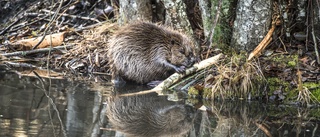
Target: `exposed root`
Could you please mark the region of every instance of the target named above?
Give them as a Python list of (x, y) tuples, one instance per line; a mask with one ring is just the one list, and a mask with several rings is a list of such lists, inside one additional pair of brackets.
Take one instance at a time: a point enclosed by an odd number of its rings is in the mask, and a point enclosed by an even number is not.
[(298, 77), (298, 92), (299, 92), (298, 94), (297, 101), (299, 101), (303, 103), (304, 104), (310, 104), (311, 102), (314, 103), (319, 103), (319, 102), (315, 96), (310, 92), (308, 88), (303, 86), (302, 83), (302, 79), (301, 72), (299, 69), (297, 73)]
[(314, 95), (310, 92), (308, 88), (304, 87), (303, 86), (303, 90), (297, 91), (299, 92), (298, 94), (297, 101), (299, 101), (303, 103), (304, 104), (309, 104), (313, 103), (311, 104), (316, 103), (314, 104), (320, 103)]

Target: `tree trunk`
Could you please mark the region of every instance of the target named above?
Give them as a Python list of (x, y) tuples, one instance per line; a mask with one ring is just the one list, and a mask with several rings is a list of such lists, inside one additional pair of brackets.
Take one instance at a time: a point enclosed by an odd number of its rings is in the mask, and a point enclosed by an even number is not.
[(119, 1), (120, 7), (119, 11), (120, 15), (119, 22), (121, 24), (125, 24), (129, 22), (134, 20), (151, 21), (152, 19), (152, 12), (151, 1), (149, 0), (121, 0)]
[(203, 25), (204, 35), (206, 37), (208, 37), (210, 32), (212, 28), (213, 17), (211, 16), (215, 16), (212, 13), (212, 11), (211, 6), (212, 8), (211, 0), (199, 0), (199, 5), (201, 12)]
[[(199, 44), (203, 36), (201, 29), (202, 28), (202, 24), (199, 9), (197, 9), (198, 1), (178, 0), (120, 0), (119, 7), (119, 18), (118, 22), (122, 25), (130, 22), (135, 20), (155, 22), (164, 24), (173, 28), (181, 32), (188, 34), (189, 36), (193, 36), (196, 47), (196, 51), (199, 51)], [(193, 21), (191, 24), (189, 20)]]
[(163, 0), (164, 5), (166, 9), (165, 24), (174, 28), (180, 31), (185, 32), (190, 35), (194, 34), (190, 26), (190, 23), (187, 16), (186, 10), (186, 6), (183, 0)]
[(272, 9), (270, 0), (265, 1), (263, 0), (239, 0), (238, 2), (236, 14), (236, 18), (234, 22), (233, 33), (231, 42), (235, 49), (249, 51), (254, 49), (264, 37), (268, 31), (269, 27), (270, 27), (271, 17), (271, 13)]
[(163, 22), (168, 26), (170, 26), (180, 31), (185, 32), (189, 34), (194, 34), (191, 32), (193, 32), (188, 19), (186, 11), (186, 5), (183, 0), (159, 0), (161, 1), (155, 0), (120, 0), (120, 4), (119, 2), (120, 7), (119, 12), (120, 16), (119, 21), (120, 24), (124, 24), (129, 22), (133, 20), (140, 20), (144, 21)]

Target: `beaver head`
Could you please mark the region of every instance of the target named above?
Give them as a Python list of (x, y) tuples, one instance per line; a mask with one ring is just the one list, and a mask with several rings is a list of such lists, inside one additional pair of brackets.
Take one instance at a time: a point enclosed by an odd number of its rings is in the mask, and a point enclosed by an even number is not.
[(194, 54), (194, 47), (193, 49), (194, 44), (186, 37), (181, 35), (176, 36), (178, 37), (172, 37), (170, 43), (172, 47), (170, 49), (170, 56), (167, 57), (167, 60), (171, 63), (177, 66), (181, 66), (190, 67), (195, 63), (196, 59), (195, 55)]

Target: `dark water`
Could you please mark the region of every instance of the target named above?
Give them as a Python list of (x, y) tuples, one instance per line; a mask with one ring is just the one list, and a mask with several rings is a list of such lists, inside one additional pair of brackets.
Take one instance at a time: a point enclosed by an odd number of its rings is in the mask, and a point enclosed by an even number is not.
[[(319, 122), (320, 112), (319, 108), (306, 108), (289, 105), (268, 103), (260, 103), (257, 101), (227, 101), (223, 102), (201, 101), (194, 99), (185, 99), (182, 93), (174, 94), (167, 96), (158, 96), (156, 93), (136, 96), (125, 96), (127, 97), (114, 96), (113, 87), (102, 85), (98, 83), (80, 81), (64, 80), (51, 80), (45, 79), (42, 83), (38, 78), (22, 77), (12, 73), (2, 71), (0, 74), (0, 136), (8, 137), (13, 136), (21, 137), (28, 136), (49, 137), (54, 136), (83, 137), (136, 136), (191, 136), (189, 137), (203, 136), (207, 137), (212, 136), (222, 137), (227, 136), (259, 136), (263, 137), (272, 136), (303, 136), (307, 137), (316, 136), (320, 136)], [(144, 87), (127, 86), (126, 89), (116, 89), (123, 92), (134, 89), (139, 90)]]

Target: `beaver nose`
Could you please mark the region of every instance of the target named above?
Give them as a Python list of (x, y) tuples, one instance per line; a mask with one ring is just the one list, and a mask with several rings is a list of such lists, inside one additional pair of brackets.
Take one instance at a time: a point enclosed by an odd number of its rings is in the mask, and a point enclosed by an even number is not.
[(195, 57), (190, 57), (188, 60), (188, 62), (187, 67), (191, 67), (195, 62), (196, 61)]

